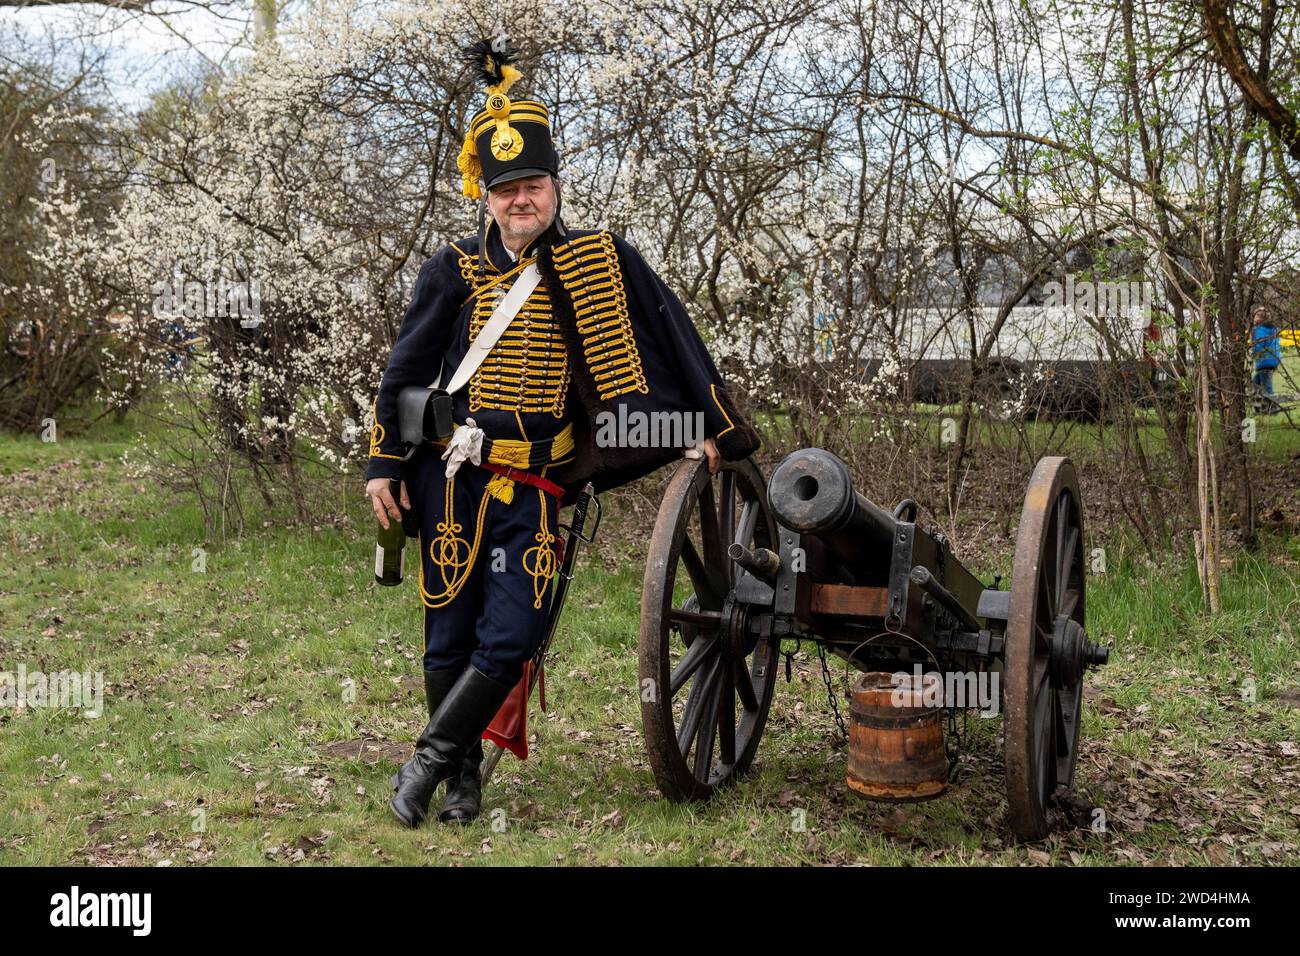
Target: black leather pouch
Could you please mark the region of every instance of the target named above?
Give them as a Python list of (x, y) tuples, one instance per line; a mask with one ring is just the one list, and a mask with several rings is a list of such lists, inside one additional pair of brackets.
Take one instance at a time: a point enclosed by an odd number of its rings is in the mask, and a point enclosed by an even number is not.
[(398, 397), (399, 438), (410, 446), (407, 457), (425, 440), (444, 442), (449, 440), (454, 430), (451, 395), (443, 389), (413, 386), (400, 390)]

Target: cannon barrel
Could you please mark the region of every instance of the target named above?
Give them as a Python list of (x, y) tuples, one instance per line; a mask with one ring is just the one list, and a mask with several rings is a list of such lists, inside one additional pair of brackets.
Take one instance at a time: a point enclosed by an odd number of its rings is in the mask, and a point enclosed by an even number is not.
[(855, 490), (846, 464), (832, 453), (812, 447), (792, 453), (776, 467), (768, 483), (770, 509), (781, 526), (802, 535), (801, 547), (807, 547), (809, 581), (887, 590), (888, 611), (883, 616), (896, 628), (912, 626), (915, 636), (927, 634), (926, 614), (937, 604), (959, 625), (978, 632), (978, 604), (985, 586), (956, 560), (943, 534), (916, 525), (916, 503), (907, 500), (891, 515)]
[(787, 456), (772, 473), (768, 488), (769, 503), (776, 518), (784, 526), (803, 534), (816, 536), (858, 578), (871, 573), (862, 562), (882, 563), (887, 572), (896, 525), (893, 517), (854, 489), (848, 468), (840, 458), (822, 449), (813, 448), (797, 451)]

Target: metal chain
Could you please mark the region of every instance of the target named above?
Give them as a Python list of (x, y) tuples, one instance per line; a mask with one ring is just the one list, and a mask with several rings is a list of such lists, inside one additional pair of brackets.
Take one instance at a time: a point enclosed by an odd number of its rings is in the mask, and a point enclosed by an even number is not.
[(963, 708), (962, 730), (958, 731), (956, 719), (956, 707), (947, 707), (947, 732), (944, 743), (949, 765), (948, 778), (950, 782), (955, 780), (957, 769), (961, 759), (964, 736), (968, 729), (969, 709)]
[(834, 690), (826, 653), (825, 646), (818, 643), (818, 652), (821, 663), (823, 677), (834, 716), (843, 737), (847, 742), (848, 736), (848, 731), (841, 714)]

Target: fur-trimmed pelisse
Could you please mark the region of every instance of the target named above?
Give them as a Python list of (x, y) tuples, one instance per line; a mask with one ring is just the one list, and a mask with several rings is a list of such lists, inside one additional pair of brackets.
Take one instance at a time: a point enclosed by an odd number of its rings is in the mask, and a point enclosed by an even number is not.
[[(587, 362), (578, 357), (571, 361), (572, 383), (581, 411), (573, 416), (574, 460), (557, 468), (552, 477), (567, 489), (563, 503), (570, 504), (579, 487), (590, 479), (598, 492), (634, 481), (678, 459), (681, 449), (650, 446), (597, 448), (592, 431), (602, 412), (616, 417), (617, 402), (635, 400), (640, 408), (644, 399), (634, 394), (615, 399), (603, 399)], [(738, 410), (679, 301), (669, 293), (652, 309), (647, 291), (655, 286), (653, 274), (642, 261), (628, 262), (619, 258), (628, 271), (624, 276), (631, 290), (641, 290), (643, 295), (630, 295), (630, 306), (639, 323), (652, 314), (663, 329), (664, 340), (674, 340), (673, 352), (680, 356), (694, 353), (697, 365), (693, 363), (694, 374), (657, 377), (656, 388), (712, 379), (715, 388), (698, 387), (697, 394), (711, 393), (716, 409), (732, 427), (717, 430), (716, 444), (724, 460), (740, 460), (754, 454), (762, 444), (759, 434)], [(579, 328), (572, 292), (566, 286), (555, 264), (556, 248), (571, 241), (574, 235), (561, 235), (552, 224), (536, 244), (538, 266), (550, 296), (553, 317), (560, 329), (569, 355), (579, 357), (589, 350)], [(637, 340), (647, 358), (668, 342), (654, 343), (644, 325)]]

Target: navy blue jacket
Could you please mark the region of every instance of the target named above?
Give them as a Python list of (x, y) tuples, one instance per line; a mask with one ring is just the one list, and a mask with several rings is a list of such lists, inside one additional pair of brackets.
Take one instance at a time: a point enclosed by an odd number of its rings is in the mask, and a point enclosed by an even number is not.
[(541, 450), (545, 475), (565, 487), (567, 500), (589, 479), (599, 491), (631, 481), (682, 457), (683, 445), (713, 437), (726, 460), (741, 460), (759, 449), (759, 436), (739, 412), (705, 346), (680, 301), (627, 241), (607, 231), (570, 230), (562, 238), (549, 233), (523, 250), (519, 264), (510, 259), (492, 223), (481, 272), (477, 236), (448, 244), (423, 264), (376, 398), (367, 478), (400, 476), (405, 449), (397, 436), (396, 399), (402, 387), (430, 384), (440, 372), (445, 385), (521, 264), (537, 260), (544, 279), (468, 385), (454, 396), (453, 417), (458, 424), (470, 417), (500, 449), (531, 443), (535, 464)]

